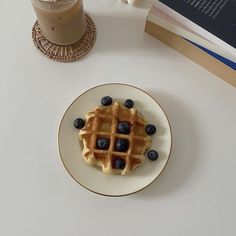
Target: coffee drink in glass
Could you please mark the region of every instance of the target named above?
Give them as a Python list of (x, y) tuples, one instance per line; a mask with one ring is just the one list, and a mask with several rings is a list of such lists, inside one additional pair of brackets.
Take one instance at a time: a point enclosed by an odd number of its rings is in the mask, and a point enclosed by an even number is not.
[(72, 44), (76, 42), (82, 38), (86, 31), (86, 21), (85, 14), (83, 6), (83, 0), (31, 0), (36, 13), (40, 28), (42, 32), (46, 39), (55, 44), (60, 45), (68, 45)]

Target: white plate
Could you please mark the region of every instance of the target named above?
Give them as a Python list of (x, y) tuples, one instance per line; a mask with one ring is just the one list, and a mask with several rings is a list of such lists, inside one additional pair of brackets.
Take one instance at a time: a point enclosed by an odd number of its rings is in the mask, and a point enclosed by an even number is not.
[[(161, 174), (167, 163), (170, 155), (172, 144), (172, 136), (169, 122), (165, 113), (157, 101), (145, 92), (131, 85), (119, 84), (106, 84), (104, 85), (100, 85), (85, 92), (76, 99), (69, 107), (66, 111), (63, 117), (59, 128), (58, 141), (60, 156), (65, 167), (74, 180), (87, 189), (95, 193), (108, 196), (122, 196), (131, 194), (140, 191), (149, 185)], [(146, 119), (148, 123), (155, 124), (157, 128), (157, 133), (152, 136), (152, 145), (151, 149), (157, 150), (159, 154), (159, 159), (153, 162), (146, 159), (144, 165), (137, 168), (130, 176), (110, 175), (106, 175), (98, 168), (88, 165), (83, 159), (81, 155), (82, 148), (78, 138), (78, 131), (73, 126), (74, 120), (79, 117), (83, 118), (88, 111), (99, 105), (102, 97), (107, 95), (112, 97), (114, 101), (124, 102), (125, 99), (129, 98), (133, 100), (135, 104), (134, 106)]]

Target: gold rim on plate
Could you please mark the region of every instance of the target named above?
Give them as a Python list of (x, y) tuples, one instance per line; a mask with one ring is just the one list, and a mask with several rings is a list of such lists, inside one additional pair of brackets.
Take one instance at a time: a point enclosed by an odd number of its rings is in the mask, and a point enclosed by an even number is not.
[[(59, 154), (64, 167), (71, 177), (80, 185), (84, 188), (93, 193), (104, 196), (109, 197), (119, 197), (128, 196), (139, 192), (145, 189), (149, 186), (155, 181), (156, 181), (158, 177), (162, 174), (168, 163), (172, 152), (172, 141), (173, 143), (172, 129), (168, 118), (166, 113), (163, 108), (156, 100), (154, 97), (145, 91), (135, 86), (129, 84), (119, 83), (109, 83), (105, 84), (102, 84), (91, 88), (87, 90), (77, 97), (70, 105), (65, 111), (60, 123), (59, 128), (57, 139), (58, 143)], [(61, 127), (62, 123), (67, 112), (80, 97), (86, 93), (90, 91), (99, 87), (107, 86), (108, 85), (121, 85), (131, 87), (136, 89), (142, 92), (152, 98), (155, 102), (160, 107), (164, 114), (167, 120), (170, 131), (170, 149), (166, 162), (164, 166), (158, 175), (157, 175), (155, 179), (153, 180), (148, 184), (142, 188), (130, 193), (117, 195), (111, 195), (98, 192), (95, 191), (85, 186), (76, 179), (70, 172), (66, 166), (63, 160), (60, 148), (59, 139)]]

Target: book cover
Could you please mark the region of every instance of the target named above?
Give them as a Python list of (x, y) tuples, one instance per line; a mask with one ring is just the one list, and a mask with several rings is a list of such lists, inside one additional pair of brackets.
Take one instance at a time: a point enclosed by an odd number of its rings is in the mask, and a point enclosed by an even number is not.
[(182, 23), (201, 35), (230, 51), (234, 54), (236, 53), (236, 0), (180, 0), (176, 1), (170, 0), (155, 0), (155, 6)]
[(164, 28), (191, 41), (223, 57), (234, 62), (236, 62), (236, 54), (235, 56), (229, 53), (223, 48), (197, 34), (193, 31), (173, 18), (160, 10), (153, 6), (149, 11), (147, 19), (152, 22), (159, 25)]
[(197, 46), (178, 35), (175, 34), (163, 28), (162, 27), (147, 20), (145, 26), (145, 31), (156, 38), (185, 56), (209, 71), (233, 86), (236, 87), (236, 70), (233, 69), (219, 60), (212, 56), (208, 53)]

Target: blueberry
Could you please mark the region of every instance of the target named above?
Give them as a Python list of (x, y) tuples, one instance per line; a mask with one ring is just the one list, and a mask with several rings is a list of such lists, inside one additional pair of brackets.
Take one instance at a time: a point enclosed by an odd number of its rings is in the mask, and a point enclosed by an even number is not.
[(150, 152), (149, 150), (147, 155), (149, 159), (149, 160), (153, 161), (157, 160), (159, 155), (158, 154), (155, 150), (150, 150)]
[(123, 134), (129, 134), (130, 132), (130, 126), (128, 122), (119, 122), (117, 128), (117, 132)]
[(117, 139), (116, 144), (115, 142), (115, 147), (117, 151), (122, 152), (126, 152), (129, 148), (129, 144), (128, 140), (124, 139)]
[(96, 144), (98, 149), (106, 150), (110, 147), (109, 146), (110, 143), (108, 138), (98, 138)]
[(154, 125), (150, 124), (146, 126), (145, 130), (148, 135), (152, 135), (155, 134), (156, 130), (156, 127)]
[(126, 164), (125, 160), (123, 159), (116, 159), (114, 163), (114, 168), (117, 169), (124, 169)]
[(84, 119), (81, 118), (77, 118), (74, 122), (74, 127), (78, 129), (82, 129), (84, 127), (85, 123)]
[(124, 104), (126, 106), (124, 107), (131, 108), (134, 106), (134, 102), (130, 99), (127, 99)]
[(101, 104), (104, 106), (108, 106), (112, 104), (112, 98), (110, 96), (106, 96), (101, 99)]

